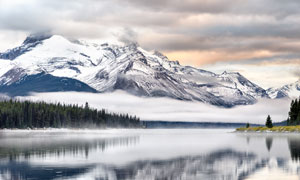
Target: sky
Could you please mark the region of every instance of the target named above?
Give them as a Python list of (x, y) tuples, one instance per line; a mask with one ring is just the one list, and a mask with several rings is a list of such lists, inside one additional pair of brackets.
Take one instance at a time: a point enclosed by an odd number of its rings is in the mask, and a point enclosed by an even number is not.
[(230, 71), (238, 71), (251, 80), (264, 88), (280, 86), (297, 81), (300, 76), (300, 0), (168, 0), (53, 0), (0, 0), (0, 52), (20, 45), (27, 35), (34, 33), (45, 32), (62, 35), (66, 37), (94, 41), (118, 41), (125, 42), (136, 41), (146, 50), (157, 50), (162, 52), (171, 60), (177, 60), (184, 65), (190, 65), (215, 72), (220, 73), (225, 70)]

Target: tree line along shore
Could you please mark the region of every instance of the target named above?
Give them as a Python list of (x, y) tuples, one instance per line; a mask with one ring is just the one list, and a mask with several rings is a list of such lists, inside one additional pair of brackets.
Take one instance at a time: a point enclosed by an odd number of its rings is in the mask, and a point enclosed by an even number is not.
[(267, 131), (276, 132), (300, 132), (300, 98), (291, 101), (290, 110), (288, 113), (288, 117), (286, 121), (286, 126), (273, 126), (272, 120), (270, 115), (267, 116), (266, 122), (264, 127), (260, 126), (261, 127), (250, 127), (250, 124), (248, 123), (247, 122), (246, 127), (237, 128), (236, 130), (239, 132), (239, 131), (244, 132), (263, 132)]
[(136, 128), (141, 127), (140, 120), (138, 117), (126, 114), (110, 113), (103, 109), (101, 110), (94, 109), (89, 107), (87, 102), (84, 107), (76, 105), (68, 105), (57, 103), (35, 102), (28, 101), (10, 100), (0, 101), (0, 129), (16, 129), (39, 128)]

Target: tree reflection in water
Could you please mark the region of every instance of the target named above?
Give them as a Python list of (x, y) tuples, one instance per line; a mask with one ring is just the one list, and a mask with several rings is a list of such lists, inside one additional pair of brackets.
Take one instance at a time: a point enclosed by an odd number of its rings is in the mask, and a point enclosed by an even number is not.
[[(82, 138), (79, 136), (75, 138), (55, 140), (46, 138), (41, 142), (36, 142), (35, 138), (29, 140), (25, 137), (18, 143), (15, 141), (21, 138), (5, 140), (0, 138), (0, 168), (0, 179), (43, 179), (47, 180), (58, 179), (64, 180), (68, 179), (105, 179), (109, 180), (122, 179), (127, 180), (156, 179), (200, 179), (213, 180), (224, 179), (241, 180), (246, 178), (265, 168), (281, 170), (286, 173), (300, 174), (300, 137), (291, 135), (257, 134), (241, 134), (237, 135), (229, 134), (221, 135), (230, 137), (232, 141), (217, 147), (211, 146), (211, 142), (201, 141), (201, 146), (188, 146), (183, 143), (186, 152), (161, 158), (156, 156), (146, 156), (157, 148), (159, 154), (161, 149), (158, 138), (165, 137), (155, 134), (154, 139), (158, 141), (153, 141), (153, 138), (147, 139), (145, 135), (126, 137), (122, 136), (101, 138)], [(54, 163), (43, 163), (44, 157), (50, 158), (50, 162), (57, 157), (71, 158), (74, 164)], [(127, 160), (119, 164), (124, 155), (123, 150), (131, 157), (131, 152), (137, 152), (133, 159)], [(81, 161), (83, 156), (88, 159), (83, 163), (78, 163), (74, 157), (80, 157), (77, 160)], [(129, 146), (134, 145), (128, 150), (127, 148), (118, 150), (119, 146)], [(203, 151), (204, 144), (211, 147), (208, 151)], [(110, 155), (107, 161), (103, 159), (103, 155)], [(196, 153), (191, 154), (188, 148), (196, 150)], [(109, 158), (116, 158), (112, 162)], [(106, 153), (101, 154), (102, 150)], [(290, 159), (290, 153), (293, 161)], [(32, 163), (36, 160), (36, 164)]]
[(106, 148), (117, 146), (127, 146), (136, 144), (139, 140), (139, 136), (132, 136), (130, 137), (122, 137), (94, 139), (86, 139), (82, 138), (76, 139), (75, 138), (58, 141), (51, 140), (50, 139), (48, 143), (47, 140), (41, 139), (37, 141), (32, 140), (28, 140), (21, 144), (16, 144), (4, 143), (0, 144), (0, 159), (9, 159), (9, 161), (19, 160), (20, 158), (29, 159), (33, 156), (38, 157), (45, 157), (50, 155), (54, 155), (57, 157), (68, 155), (78, 156), (81, 155), (85, 156), (87, 159), (91, 150), (96, 150), (105, 151)]
[(295, 138), (288, 138), (288, 142), (291, 155), (292, 160), (297, 161), (299, 161), (300, 159), (300, 138), (299, 138), (293, 137)]
[(30, 160), (36, 158), (45, 158), (52, 155), (56, 157), (63, 157), (67, 155), (78, 156), (85, 156), (87, 159), (90, 151), (95, 150), (105, 151), (106, 148), (118, 146), (128, 146), (136, 144), (139, 140), (139, 136), (132, 136), (128, 137), (124, 137), (102, 138), (98, 139), (78, 138), (73, 138), (57, 141), (50, 138), (52, 140), (42, 139), (24, 139), (24, 143), (20, 143), (16, 144), (8, 142), (2, 143), (0, 145), (0, 179), (18, 180), (37, 179), (50, 180), (58, 178), (62, 178), (64, 179), (78, 176), (86, 173), (95, 168), (95, 165), (91, 164), (83, 165), (70, 165), (66, 166), (60, 165), (34, 165), (30, 163)]
[(272, 145), (273, 141), (273, 137), (267, 136), (266, 139), (266, 146), (269, 152), (270, 152)]

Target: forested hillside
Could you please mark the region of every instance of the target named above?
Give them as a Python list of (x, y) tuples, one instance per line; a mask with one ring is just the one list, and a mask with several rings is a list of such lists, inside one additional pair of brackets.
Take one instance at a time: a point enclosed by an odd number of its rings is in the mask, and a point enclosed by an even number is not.
[(124, 114), (108, 113), (104, 109), (100, 110), (90, 108), (87, 102), (85, 105), (85, 107), (76, 105), (68, 105), (57, 103), (36, 102), (24, 101), (10, 100), (5, 101), (0, 101), (0, 128), (17, 128), (21, 129), (28, 128), (49, 128), (47, 127), (56, 128), (113, 128), (115, 127), (132, 128), (140, 126), (140, 119), (134, 116), (129, 116), (128, 114)]

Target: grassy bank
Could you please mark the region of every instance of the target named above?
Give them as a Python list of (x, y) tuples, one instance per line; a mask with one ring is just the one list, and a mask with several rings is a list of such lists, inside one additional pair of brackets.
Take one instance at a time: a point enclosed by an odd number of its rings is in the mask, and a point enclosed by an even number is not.
[(245, 127), (237, 128), (236, 131), (239, 132), (270, 132), (268, 131), (273, 132), (300, 132), (300, 125), (296, 126), (275, 126), (271, 128), (263, 127), (251, 127), (247, 128)]

